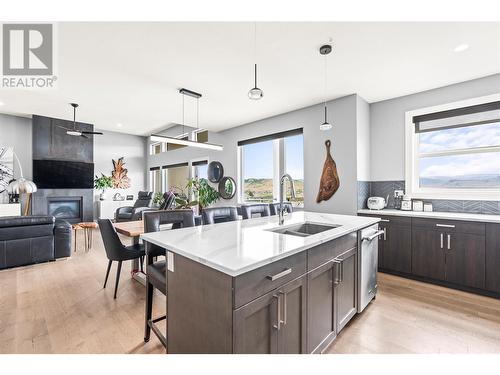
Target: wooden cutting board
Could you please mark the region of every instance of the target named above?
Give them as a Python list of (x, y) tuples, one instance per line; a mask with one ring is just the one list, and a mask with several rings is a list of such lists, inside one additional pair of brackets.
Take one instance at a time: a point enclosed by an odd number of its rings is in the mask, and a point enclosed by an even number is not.
[(325, 142), (326, 148), (326, 159), (324, 164), (322, 173), (320, 183), (319, 191), (316, 200), (317, 204), (318, 203), (329, 200), (333, 196), (340, 186), (340, 182), (337, 170), (336, 164), (331, 155), (330, 150), (331, 143), (329, 139)]

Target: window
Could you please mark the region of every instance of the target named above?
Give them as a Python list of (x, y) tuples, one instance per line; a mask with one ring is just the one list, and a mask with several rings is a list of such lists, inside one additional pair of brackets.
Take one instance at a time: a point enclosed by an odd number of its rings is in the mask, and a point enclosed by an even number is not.
[[(188, 146), (182, 145), (171, 143), (167, 143), (167, 151), (171, 151), (187, 147)], [(182, 135), (174, 138), (177, 138), (183, 140), (189, 140), (189, 138), (187, 134), (184, 134)]]
[(440, 198), (477, 200), (482, 199), (500, 200), (500, 101), (492, 101), (490, 96), (487, 101), (475, 100), (468, 105), (469, 101), (449, 105), (439, 110), (422, 110), (407, 113), (407, 170), (406, 185), (407, 193), (420, 198)]
[(163, 168), (165, 175), (165, 185), (164, 190), (172, 190), (181, 197), (185, 198), (187, 193), (186, 191), (186, 187), (189, 176), (189, 169), (188, 164), (187, 162), (181, 163), (163, 166)]
[(164, 143), (163, 143), (157, 142), (159, 143), (152, 143), (150, 146), (150, 155), (153, 155), (158, 154), (162, 152), (164, 152)]
[[(240, 171), (239, 176), (241, 189), (240, 194), (240, 201), (246, 203), (253, 203), (258, 202), (269, 203), (279, 201), (279, 179), (285, 173), (290, 174), (294, 180), (296, 199), (291, 202), (298, 207), (303, 207), (303, 140), (302, 129), (297, 129), (292, 131), (280, 133), (239, 142)], [(285, 200), (291, 200), (290, 190), (287, 185)]]
[(154, 193), (161, 192), (162, 192), (162, 170), (158, 167), (152, 167), (154, 168), (150, 168), (150, 188)]

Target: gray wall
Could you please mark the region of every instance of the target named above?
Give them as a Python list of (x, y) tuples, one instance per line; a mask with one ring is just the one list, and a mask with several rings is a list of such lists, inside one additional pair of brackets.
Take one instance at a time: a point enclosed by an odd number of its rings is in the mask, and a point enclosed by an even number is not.
[[(302, 127), (304, 131), (304, 165), (308, 167), (304, 171), (304, 204), (306, 210), (321, 212), (352, 214), (357, 211), (357, 152), (356, 148), (357, 132), (357, 109), (358, 99), (357, 95), (351, 95), (328, 102), (329, 120), (333, 125), (332, 131), (323, 132), (319, 130), (319, 126), (323, 121), (323, 110), (322, 105), (316, 105), (258, 121), (217, 133), (209, 133), (209, 142), (223, 144), (224, 148), (222, 152), (190, 148), (186, 148), (147, 157), (149, 167), (189, 161), (196, 158), (207, 157), (211, 160), (218, 160), (223, 164), (226, 175), (237, 179), (237, 141), (268, 134)], [(340, 178), (341, 186), (335, 195), (328, 201), (317, 204), (315, 200), (319, 187), (319, 182), (325, 158), (325, 147), (324, 142), (329, 138), (332, 142), (332, 156), (336, 162)], [(237, 203), (236, 197), (231, 201), (224, 201), (217, 203), (228, 205)]]
[[(30, 179), (32, 178), (32, 131), (31, 118), (27, 118), (9, 115), (0, 114), (0, 145), (13, 147), (14, 151), (17, 155), (20, 161), (23, 171), (24, 177)], [(14, 161), (14, 172), (15, 178), (20, 178), (18, 165)]]
[[(103, 131), (104, 136), (94, 136), (94, 154), (95, 174), (102, 172), (110, 176), (113, 167), (112, 160), (124, 156), (125, 158), (125, 167), (129, 170), (128, 174), (131, 179), (132, 187), (129, 189), (108, 190), (108, 194), (110, 198), (117, 191), (123, 195), (128, 194), (133, 194), (137, 197), (137, 192), (146, 188), (147, 138), (133, 135), (113, 132)], [(25, 178), (32, 179), (32, 119), (15, 116), (0, 114), (0, 144), (13, 147), (21, 162)], [(16, 179), (19, 176), (19, 170), (15, 163), (14, 167)], [(96, 197), (100, 193), (95, 190)]]
[[(125, 166), (128, 170), (128, 175), (131, 181), (131, 188), (127, 189), (109, 189), (107, 192), (108, 199), (112, 198), (114, 194), (118, 192), (122, 195), (133, 194), (136, 199), (138, 191), (147, 189), (146, 171), (147, 157), (146, 153), (147, 149), (147, 138), (139, 136), (101, 130), (97, 130), (105, 133), (101, 136), (94, 136), (94, 168), (95, 174), (99, 175), (103, 173), (110, 176), (113, 169), (112, 159), (116, 160), (123, 156), (125, 162)], [(94, 191), (95, 199), (97, 202), (100, 191)], [(94, 211), (94, 217), (97, 217), (97, 211)], [(97, 210), (97, 203), (94, 208)]]
[(500, 92), (500, 73), (486, 77), (444, 87), (371, 104), (370, 109), (371, 133), (370, 137), (371, 153), (371, 181), (405, 180), (404, 170), (405, 156), (404, 152), (405, 130), (405, 112), (412, 110), (493, 94)]

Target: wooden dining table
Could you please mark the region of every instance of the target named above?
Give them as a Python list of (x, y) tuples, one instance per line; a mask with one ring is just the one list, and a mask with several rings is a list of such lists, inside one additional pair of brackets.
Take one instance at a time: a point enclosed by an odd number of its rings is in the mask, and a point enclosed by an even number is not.
[[(131, 238), (132, 244), (138, 244), (140, 239), (140, 235), (144, 233), (144, 223), (141, 219), (137, 221), (119, 222), (113, 224), (117, 233), (127, 237)], [(134, 259), (132, 262), (132, 266), (131, 270), (132, 278), (144, 285), (146, 284), (146, 276), (144, 272), (140, 271), (140, 265), (138, 259)]]

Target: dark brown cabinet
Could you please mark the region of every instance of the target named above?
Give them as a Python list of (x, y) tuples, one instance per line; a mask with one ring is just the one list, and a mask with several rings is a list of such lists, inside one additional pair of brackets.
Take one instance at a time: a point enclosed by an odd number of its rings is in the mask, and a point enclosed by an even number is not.
[(334, 283), (334, 263), (332, 259), (325, 264), (313, 270), (308, 273), (308, 308), (307, 312), (308, 326), (308, 352), (321, 352), (334, 339), (336, 334), (335, 330), (334, 301), (335, 292)]
[(412, 231), (412, 274), (419, 276), (426, 277), (438, 280), (445, 280), (445, 253), (443, 245), (444, 238), (444, 234), (436, 230), (416, 227), (414, 227)]
[(481, 235), (462, 233), (446, 233), (445, 244), (446, 258), (445, 277), (446, 281), (457, 284), (475, 288), (485, 289), (485, 237)]
[(485, 251), (486, 255), (486, 277), (485, 288), (489, 291), (497, 293), (500, 293), (500, 224), (486, 224), (486, 247)]
[(282, 324), (278, 315), (279, 297), (275, 291), (272, 291), (244, 306), (234, 311), (234, 340), (233, 345), (234, 353), (261, 354), (273, 354), (278, 352), (278, 324)]
[(304, 276), (286, 284), (278, 289), (274, 290), (238, 309), (234, 313), (234, 352), (252, 354), (275, 353), (294, 354), (306, 352), (306, 276)]
[(403, 217), (387, 216), (373, 215), (381, 218), (379, 228), (385, 232), (379, 239), (378, 246), (378, 268), (383, 271), (389, 271), (408, 274), (411, 273), (411, 264), (412, 260), (411, 247), (411, 218)]
[(337, 257), (334, 261), (335, 266), (333, 270), (337, 270), (334, 274), (334, 294), (336, 310), (335, 312), (336, 332), (338, 334), (356, 313), (357, 309), (357, 249), (354, 248)]
[(306, 331), (307, 327), (306, 314), (307, 305), (306, 300), (307, 293), (306, 288), (306, 275), (285, 285), (278, 290), (280, 316), (280, 326), (278, 330), (278, 353), (288, 354), (307, 353), (306, 340)]

